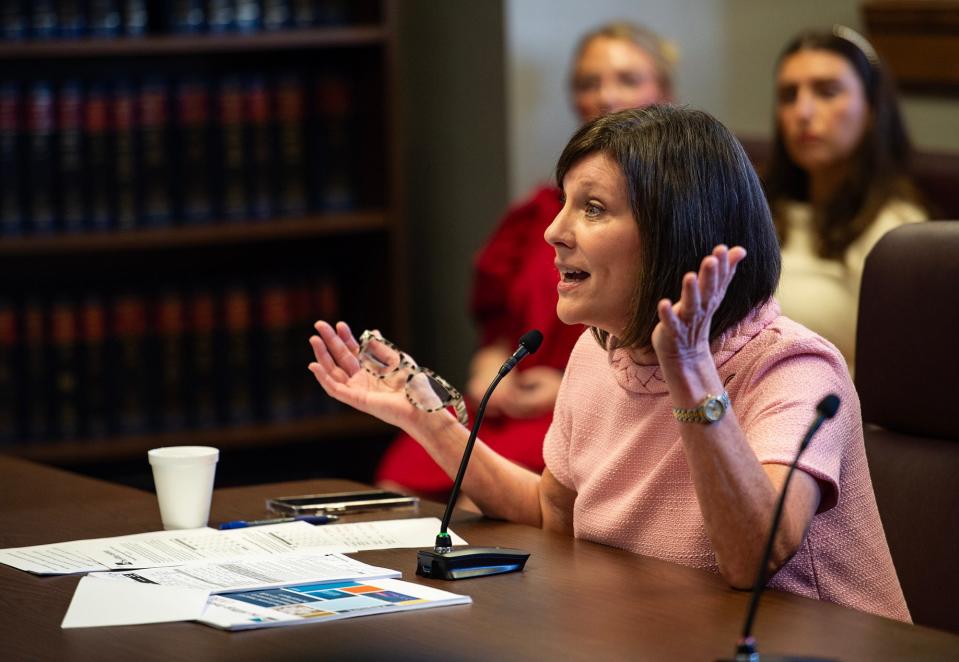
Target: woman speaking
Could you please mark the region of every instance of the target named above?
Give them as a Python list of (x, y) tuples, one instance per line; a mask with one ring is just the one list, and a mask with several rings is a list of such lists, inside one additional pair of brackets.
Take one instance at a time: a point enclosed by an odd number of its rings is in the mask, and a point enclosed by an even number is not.
[[(545, 233), (559, 272), (557, 315), (565, 324), (586, 324), (565, 370), (552, 422), (544, 442), (545, 470), (540, 474), (513, 464), (478, 441), (462, 487), (485, 515), (537, 526), (721, 574), (733, 587), (750, 587), (760, 562), (778, 496), (797, 447), (820, 399), (836, 392), (844, 404), (804, 454), (791, 483), (767, 575), (773, 587), (903, 620), (909, 616), (888, 550), (868, 474), (857, 398), (842, 356), (830, 343), (782, 315), (772, 297), (778, 282), (780, 258), (777, 238), (759, 181), (739, 143), (719, 122), (703, 112), (663, 106), (606, 115), (586, 124), (571, 139), (557, 163), (556, 180), (563, 193), (563, 207)], [(316, 360), (308, 366), (328, 395), (403, 429), (450, 475), (455, 475), (469, 430), (445, 409), (424, 401), (402, 376), (423, 374), (412, 359), (369, 335), (361, 348), (346, 324), (319, 322), (310, 341)], [(376, 376), (368, 367), (393, 363), (398, 370)]]

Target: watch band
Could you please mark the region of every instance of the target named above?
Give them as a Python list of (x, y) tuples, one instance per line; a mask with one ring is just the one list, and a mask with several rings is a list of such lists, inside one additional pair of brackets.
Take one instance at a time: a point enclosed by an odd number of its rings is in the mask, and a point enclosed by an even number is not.
[(690, 423), (711, 424), (721, 420), (731, 405), (728, 393), (724, 391), (719, 395), (707, 394), (698, 407), (694, 408), (673, 408), (673, 414), (679, 423)]

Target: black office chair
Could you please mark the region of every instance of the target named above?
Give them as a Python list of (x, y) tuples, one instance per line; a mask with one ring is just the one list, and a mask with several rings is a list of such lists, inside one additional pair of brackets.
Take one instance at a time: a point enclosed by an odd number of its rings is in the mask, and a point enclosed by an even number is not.
[(884, 235), (866, 259), (859, 309), (855, 374), (855, 382), (861, 400), (867, 455), (878, 505), (889, 546), (912, 617), (915, 623), (959, 632), (959, 221), (940, 221), (904, 226)]

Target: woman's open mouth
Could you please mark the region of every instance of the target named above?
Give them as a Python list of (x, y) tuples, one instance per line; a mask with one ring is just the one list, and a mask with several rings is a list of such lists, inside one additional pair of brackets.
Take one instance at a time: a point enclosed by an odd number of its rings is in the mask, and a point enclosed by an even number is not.
[(586, 279), (591, 275), (588, 272), (575, 270), (562, 270), (560, 271), (563, 282), (580, 282)]

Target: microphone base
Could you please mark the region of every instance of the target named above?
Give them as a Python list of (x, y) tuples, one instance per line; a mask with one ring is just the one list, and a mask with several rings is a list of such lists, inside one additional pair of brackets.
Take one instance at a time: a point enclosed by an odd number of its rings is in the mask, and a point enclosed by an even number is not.
[(738, 651), (736, 656), (732, 658), (720, 658), (715, 662), (838, 662), (833, 658), (827, 658), (787, 655), (780, 655), (760, 654), (754, 650), (748, 651)]
[(495, 547), (460, 547), (449, 551), (423, 550), (418, 551), (416, 574), (421, 576), (435, 579), (452, 580), (464, 579), (522, 571), (531, 553), (520, 550)]
[(741, 639), (737, 645), (736, 653), (733, 658), (721, 658), (716, 662), (837, 662), (830, 658), (784, 655), (761, 655), (756, 649), (756, 641), (754, 637), (750, 636)]
[(756, 654), (755, 657), (718, 658), (716, 662), (838, 662), (833, 658), (809, 657), (805, 656)]

